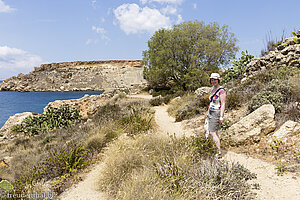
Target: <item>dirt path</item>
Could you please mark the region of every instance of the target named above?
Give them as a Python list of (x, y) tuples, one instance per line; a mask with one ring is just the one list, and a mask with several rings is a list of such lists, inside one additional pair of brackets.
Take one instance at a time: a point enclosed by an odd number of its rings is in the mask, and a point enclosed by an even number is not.
[(242, 154), (238, 154), (233, 152), (228, 151), (224, 158), (226, 160), (232, 162), (238, 162), (244, 166), (252, 172), (257, 173), (257, 179), (252, 180), (253, 183), (259, 183), (260, 187), (260, 190), (254, 190), (257, 194), (258, 199), (269, 200), (295, 200), (300, 199), (300, 177), (296, 177), (291, 174), (285, 174), (281, 176), (276, 175), (275, 167), (277, 166), (270, 163), (265, 162), (259, 159), (252, 158)]
[(107, 199), (106, 195), (98, 190), (98, 177), (100, 177), (101, 169), (102, 169), (102, 165), (101, 163), (95, 165), (90, 172), (87, 173), (83, 181), (79, 183), (74, 185), (70, 188), (61, 194), (59, 197), (62, 200), (105, 200)]
[[(258, 183), (261, 189), (253, 191), (258, 194), (257, 198), (263, 200), (295, 200), (300, 199), (300, 177), (296, 177), (291, 174), (285, 174), (282, 176), (277, 176), (275, 173), (275, 166), (272, 164), (240, 154), (228, 151), (224, 157), (224, 159), (230, 162), (238, 162), (244, 166), (252, 172), (257, 174), (257, 179), (253, 180), (253, 183)], [(97, 182), (102, 165), (98, 164), (87, 174), (84, 180), (78, 184), (73, 186), (59, 197), (64, 200), (71, 200), (75, 199), (82, 200), (95, 200), (93, 199), (103, 200), (107, 199), (104, 194), (97, 190)], [(167, 106), (159, 106), (155, 107), (155, 120), (158, 125), (161, 132), (165, 134), (174, 134), (178, 137), (185, 135), (187, 136), (192, 135), (190, 131), (184, 130), (182, 127), (181, 122), (175, 122), (174, 118), (169, 116), (167, 112)], [(137, 96), (139, 98), (149, 99), (152, 97), (145, 95)]]
[(175, 122), (175, 120), (174, 118), (169, 116), (167, 112), (167, 106), (156, 106), (158, 107), (154, 107), (155, 111), (155, 121), (159, 128), (159, 131), (167, 135), (168, 134), (174, 135), (172, 134), (174, 134), (179, 137), (192, 135), (193, 134), (186, 130), (183, 130), (181, 123), (182, 122)]
[[(224, 155), (224, 160), (231, 162), (237, 162), (244, 166), (252, 172), (257, 174), (257, 179), (252, 180), (252, 183), (258, 183), (260, 186), (260, 190), (254, 190), (257, 194), (257, 199), (264, 200), (300, 200), (300, 177), (296, 177), (291, 174), (285, 174), (282, 176), (277, 176), (275, 169), (276, 166), (270, 163), (265, 162), (259, 159), (252, 158), (242, 154), (239, 154), (229, 151)], [(156, 112), (155, 117), (156, 122), (164, 133), (174, 133), (178, 136), (182, 136), (183, 134), (190, 135), (189, 131), (183, 129), (180, 122), (175, 122), (174, 118), (170, 117), (166, 111), (168, 106), (160, 106), (155, 108)]]

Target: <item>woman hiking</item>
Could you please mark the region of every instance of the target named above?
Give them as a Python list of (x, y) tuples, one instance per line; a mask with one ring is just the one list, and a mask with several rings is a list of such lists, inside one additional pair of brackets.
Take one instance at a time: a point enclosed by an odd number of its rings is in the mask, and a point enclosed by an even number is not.
[(226, 98), (226, 93), (225, 89), (221, 86), (220, 85), (220, 75), (217, 73), (212, 73), (210, 77), (210, 83), (212, 86), (209, 99), (210, 99), (210, 102), (207, 114), (208, 118), (208, 129), (209, 133), (211, 136), (218, 149), (218, 153), (215, 155), (219, 158), (221, 157), (221, 153), (220, 140), (219, 133), (218, 135), (219, 124), (222, 124), (224, 121), (224, 117)]

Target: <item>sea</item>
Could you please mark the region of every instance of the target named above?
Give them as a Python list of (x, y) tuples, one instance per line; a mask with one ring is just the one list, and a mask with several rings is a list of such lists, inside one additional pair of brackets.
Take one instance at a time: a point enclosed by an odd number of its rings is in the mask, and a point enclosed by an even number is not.
[(82, 97), (86, 94), (91, 95), (98, 95), (102, 93), (102, 92), (74, 92), (16, 92), (10, 91), (8, 92), (0, 92), (0, 128), (2, 127), (10, 116), (18, 113), (27, 112), (31, 112), (42, 113), (44, 107), (46, 107), (48, 103), (57, 100), (62, 100), (77, 99)]

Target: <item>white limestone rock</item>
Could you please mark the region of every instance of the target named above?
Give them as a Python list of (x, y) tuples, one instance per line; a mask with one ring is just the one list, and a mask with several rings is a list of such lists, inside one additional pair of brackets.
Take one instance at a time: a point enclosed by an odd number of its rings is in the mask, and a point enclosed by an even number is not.
[(260, 137), (269, 133), (274, 130), (276, 125), (274, 120), (275, 110), (274, 106), (270, 104), (267, 104), (262, 106), (253, 112), (243, 118), (238, 122), (234, 124), (227, 130), (227, 134), (232, 137), (233, 141), (236, 143), (243, 143), (248, 140), (253, 140), (251, 141), (258, 142), (260, 139)]

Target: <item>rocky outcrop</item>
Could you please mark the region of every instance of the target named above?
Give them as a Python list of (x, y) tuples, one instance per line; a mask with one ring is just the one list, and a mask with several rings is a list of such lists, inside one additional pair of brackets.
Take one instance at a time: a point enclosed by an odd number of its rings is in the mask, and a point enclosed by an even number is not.
[(100, 95), (87, 95), (87, 94), (83, 97), (79, 99), (63, 100), (57, 100), (53, 102), (48, 103), (48, 104), (44, 109), (45, 112), (49, 107), (58, 108), (63, 105), (68, 105), (73, 108), (75, 108), (79, 110), (81, 115), (82, 115), (82, 119), (87, 119), (88, 117), (93, 115), (98, 109), (100, 107), (106, 104), (108, 100), (112, 99), (112, 97), (118, 97), (116, 96), (122, 94), (122, 92), (118, 90), (112, 90), (114, 91), (109, 91), (105, 92)]
[(288, 120), (276, 131), (272, 135), (272, 139), (279, 140), (283, 140), (285, 143), (288, 138), (298, 134), (300, 133), (300, 123), (289, 120)]
[(211, 87), (200, 87), (202, 88), (198, 88), (195, 92), (196, 95), (198, 96), (202, 96), (206, 94), (209, 94), (211, 90)]
[(9, 117), (9, 118), (4, 125), (0, 130), (0, 141), (2, 141), (4, 139), (9, 139), (13, 137), (14, 137), (11, 133), (11, 129), (13, 125), (20, 124), (24, 119), (33, 114), (30, 112), (25, 112), (23, 113), (18, 113)]
[(143, 78), (143, 74), (144, 63), (140, 60), (113, 60), (109, 61), (87, 61), (67, 62), (59, 63), (43, 64), (39, 67), (37, 67), (30, 73), (25, 75), (23, 74), (9, 78), (0, 83), (0, 91), (19, 91), (23, 92), (30, 91), (102, 91), (108, 89), (120, 89), (129, 90), (145, 86), (146, 82)]
[(263, 72), (267, 70), (276, 68), (285, 67), (296, 67), (300, 68), (300, 30), (299, 30), (296, 35), (296, 36), (288, 38), (287, 38), (280, 44), (276, 47), (275, 51), (271, 51), (266, 55), (260, 58), (256, 58), (251, 61), (246, 67), (246, 71), (244, 75), (245, 76), (244, 80), (262, 71)]
[(236, 123), (234, 124), (227, 130), (227, 134), (232, 138), (235, 143), (239, 144), (244, 143), (247, 139), (248, 141), (250, 140), (254, 142), (258, 142), (262, 136), (266, 135), (275, 129), (276, 125), (274, 118), (275, 113), (275, 109), (273, 105), (269, 104), (262, 106), (253, 112), (246, 116)]

